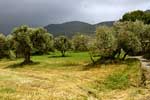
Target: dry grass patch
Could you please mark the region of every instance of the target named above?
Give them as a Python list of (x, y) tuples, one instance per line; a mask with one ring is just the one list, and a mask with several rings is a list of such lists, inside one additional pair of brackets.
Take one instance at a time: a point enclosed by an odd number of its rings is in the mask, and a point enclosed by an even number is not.
[[(148, 95), (145, 95), (146, 91), (148, 91), (148, 89), (138, 88), (139, 74), (139, 62), (135, 61), (129, 62), (128, 61), (123, 63), (117, 64), (110, 64), (104, 65), (91, 66), (91, 69), (86, 70), (82, 70), (84, 69), (84, 65), (88, 63), (89, 59), (83, 57), (78, 60), (77, 59), (72, 57), (70, 58), (66, 57), (66, 58), (62, 60), (61, 58), (48, 58), (48, 56), (37, 56), (39, 57), (35, 57), (31, 58), (33, 59), (37, 62), (39, 62), (39, 64), (33, 65), (27, 65), (22, 67), (12, 68), (5, 68), (11, 65), (16, 64), (22, 60), (20, 59), (16, 61), (12, 61), (4, 60), (0, 61), (0, 100), (138, 100), (137, 97), (141, 98)], [(117, 73), (119, 72), (123, 72), (128, 75), (129, 83), (128, 87), (117, 89), (112, 89), (106, 88), (104, 83), (108, 78), (108, 77), (114, 75), (112, 74)], [(111, 85), (111, 80), (110, 83)]]

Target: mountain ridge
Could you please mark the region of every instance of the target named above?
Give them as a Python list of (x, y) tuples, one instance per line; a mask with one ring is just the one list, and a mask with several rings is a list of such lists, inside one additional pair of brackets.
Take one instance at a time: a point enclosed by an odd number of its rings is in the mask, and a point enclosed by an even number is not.
[(52, 33), (54, 36), (63, 35), (71, 36), (74, 35), (74, 34), (80, 32), (78, 33), (89, 34), (93, 34), (95, 32), (96, 28), (96, 27), (105, 25), (110, 27), (111, 26), (112, 26), (115, 21), (108, 21), (102, 22), (95, 24), (90, 24), (85, 22), (77, 21), (69, 21), (71, 22), (67, 22), (59, 24), (50, 24), (44, 27), (44, 28), (48, 30), (48, 32)]

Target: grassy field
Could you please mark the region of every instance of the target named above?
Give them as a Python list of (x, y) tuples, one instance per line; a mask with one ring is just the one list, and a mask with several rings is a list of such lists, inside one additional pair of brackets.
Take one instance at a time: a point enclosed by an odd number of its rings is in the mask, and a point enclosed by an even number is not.
[(32, 59), (35, 63), (31, 65), (20, 66), (19, 64), (24, 60), (22, 59), (12, 60), (4, 59), (0, 60), (0, 100), (148, 100), (150, 90), (138, 87), (140, 79), (140, 63), (136, 60), (127, 60), (123, 62), (116, 64), (110, 64), (104, 65), (106, 64), (91, 66), (93, 65), (87, 65), (91, 63), (89, 55), (86, 52), (82, 53), (71, 53), (71, 52), (66, 55), (68, 56), (63, 58), (59, 56), (61, 54), (55, 53), (50, 54), (52, 55), (37, 56), (33, 56)]

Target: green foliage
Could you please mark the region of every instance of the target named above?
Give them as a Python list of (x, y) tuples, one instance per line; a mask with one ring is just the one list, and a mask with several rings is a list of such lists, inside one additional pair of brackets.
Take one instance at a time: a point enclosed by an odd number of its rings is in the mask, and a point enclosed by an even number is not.
[[(114, 59), (115, 57), (120, 58), (121, 51), (122, 49), (125, 53), (122, 59), (125, 59), (126, 55), (130, 54), (135, 55), (139, 53), (140, 52), (144, 51), (143, 46), (144, 45), (146, 45), (145, 41), (149, 41), (149, 30), (148, 26), (150, 25), (145, 25), (143, 22), (139, 21), (132, 22), (130, 21), (127, 21), (123, 22), (116, 22), (113, 27), (107, 27), (105, 26), (97, 28), (96, 35), (96, 40), (93, 44), (92, 42), (92, 46), (90, 46), (90, 54), (94, 54), (96, 53), (102, 58), (112, 58)], [(92, 59), (92, 56), (91, 57)]]
[(13, 36), (12, 35), (8, 35), (6, 38), (6, 48), (10, 50), (14, 49), (15, 45), (14, 44)]
[(25, 63), (29, 63), (31, 62), (30, 58), (31, 52), (34, 48), (35, 49), (39, 52), (45, 53), (43, 52), (48, 52), (49, 48), (50, 47), (51, 47), (52, 36), (50, 35), (48, 35), (47, 31), (45, 29), (41, 28), (31, 28), (25, 25), (23, 26), (21, 26), (14, 29), (12, 33), (13, 35), (13, 40), (14, 38), (16, 48), (14, 49), (16, 49), (16, 53), (22, 54), (24, 57), (25, 58), (24, 63), (27, 64)]
[(118, 48), (123, 49), (125, 51), (125, 55), (124, 55), (123, 59), (125, 59), (126, 55), (131, 54), (133, 55), (134, 53), (134, 55), (137, 54), (137, 53), (142, 51), (142, 40), (143, 40), (142, 36), (144, 32), (145, 26), (143, 22), (139, 21), (134, 21), (136, 22), (118, 22), (114, 24), (114, 28), (115, 28), (117, 34), (116, 35), (116, 36), (118, 40)]
[(22, 54), (23, 54), (23, 55), (25, 59), (24, 63), (28, 63), (31, 62), (30, 57), (30, 53), (33, 47), (33, 45), (31, 39), (32, 31), (33, 33), (32, 29), (25, 25), (23, 26), (21, 26), (14, 29), (12, 33), (14, 37), (14, 40), (16, 44), (16, 52)]
[(89, 39), (88, 36), (78, 33), (79, 34), (74, 35), (72, 41), (74, 50), (77, 51), (87, 51), (88, 49), (88, 43)]
[(149, 54), (150, 46), (150, 25), (145, 25), (145, 28), (143, 34), (141, 34), (141, 35), (142, 40), (141, 38), (142, 42), (141, 40), (143, 52), (147, 54), (148, 52)]
[(48, 32), (44, 29), (42, 28), (37, 28), (33, 30), (33, 33), (31, 37), (31, 40), (33, 44), (34, 50), (37, 52), (35, 53), (41, 54), (48, 53), (48, 51), (53, 49), (53, 37), (50, 33), (46, 33)]
[(124, 14), (121, 20), (122, 21), (133, 21), (133, 22), (137, 20), (143, 21), (145, 24), (150, 24), (150, 12), (146, 12), (138, 10), (136, 11), (135, 11)]
[(63, 57), (65, 56), (65, 52), (69, 50), (70, 48), (71, 50), (71, 43), (67, 37), (64, 36), (60, 36), (56, 38), (55, 37), (54, 46), (57, 50), (61, 52)]
[(131, 12), (130, 12), (123, 15), (123, 17), (121, 21), (130, 21), (143, 20), (144, 14), (144, 12), (139, 10)]
[(137, 36), (133, 33), (129, 31), (125, 31), (127, 32), (123, 32), (119, 34), (119, 42), (121, 47), (126, 53), (130, 53), (134, 54), (140, 51), (141, 51), (141, 44)]
[(119, 33), (120, 32), (124, 31), (128, 31), (132, 32), (137, 36), (138, 36), (139, 39), (141, 39), (141, 35), (145, 32), (144, 31), (146, 25), (143, 25), (145, 24), (141, 21), (137, 21), (133, 22), (129, 21), (124, 21), (126, 22), (116, 22), (114, 25), (115, 30)]
[(110, 57), (112, 55), (113, 51), (115, 51), (117, 48), (117, 40), (114, 34), (115, 34), (113, 29), (105, 26), (97, 28), (96, 33), (96, 47), (97, 47), (99, 51), (99, 55), (102, 57)]
[(4, 55), (5, 57), (5, 48), (6, 40), (4, 35), (2, 34), (0, 34), (0, 57), (1, 59)]
[(14, 53), (12, 52), (13, 46), (13, 42), (12, 37), (13, 36), (9, 35), (7, 37), (2, 34), (0, 34), (0, 58), (4, 58), (4, 57), (12, 59), (14, 58)]

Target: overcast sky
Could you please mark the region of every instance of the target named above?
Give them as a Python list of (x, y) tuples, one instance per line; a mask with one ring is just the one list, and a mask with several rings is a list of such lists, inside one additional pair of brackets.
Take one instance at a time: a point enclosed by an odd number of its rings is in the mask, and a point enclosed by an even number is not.
[(150, 0), (0, 0), (0, 32), (10, 32), (11, 28), (23, 24), (25, 24), (35, 26), (44, 26), (48, 24), (52, 24), (65, 22), (70, 21), (82, 21), (87, 22), (93, 24), (105, 21), (117, 20), (126, 12), (139, 9), (140, 10), (146, 10), (150, 8)]

